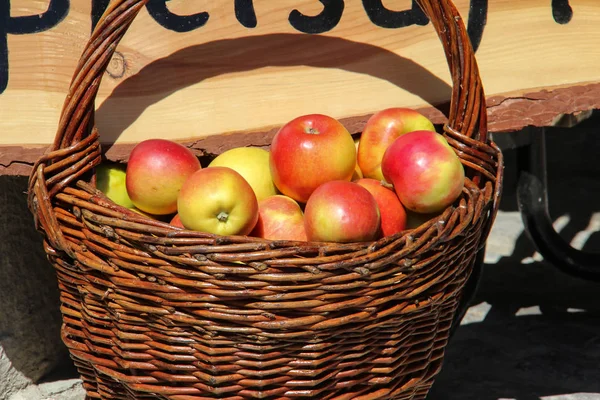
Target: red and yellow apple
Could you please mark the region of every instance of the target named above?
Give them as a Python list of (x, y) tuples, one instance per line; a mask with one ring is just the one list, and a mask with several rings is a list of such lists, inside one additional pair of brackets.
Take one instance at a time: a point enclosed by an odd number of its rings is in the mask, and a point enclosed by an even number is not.
[(361, 135), (357, 153), (357, 162), (365, 178), (372, 178), (378, 180), (384, 179), (381, 169), (381, 164), (383, 156), (386, 150), (393, 141), (406, 133), (418, 130), (424, 130), (435, 131), (435, 127), (430, 120), (417, 111), (407, 108), (389, 108), (378, 112), (371, 116), (367, 122)]
[(256, 224), (258, 217), (258, 202), (251, 186), (239, 173), (228, 167), (209, 167), (197, 171), (188, 178), (180, 190), (177, 203), (177, 211), (181, 222), (186, 229), (226, 236), (235, 235), (246, 235), (250, 233)]
[(126, 185), (127, 191), (135, 207), (147, 213), (158, 215), (173, 214), (177, 209), (177, 199), (180, 189), (189, 176), (201, 168), (200, 162), (190, 150), (181, 144), (169, 140), (159, 139), (149, 139), (137, 144), (130, 154), (126, 172)]
[(270, 151), (270, 168), (274, 183), (281, 193), (288, 196), (301, 203), (305, 203), (316, 188), (327, 181), (340, 180), (350, 181), (355, 170), (356, 162), (356, 150), (353, 138), (346, 128), (334, 118), (320, 114), (311, 114), (298, 117), (284, 125), (275, 135), (272, 141)]
[(313, 192), (306, 204), (305, 211), (305, 228), (308, 241), (342, 242), (360, 242), (373, 240), (381, 236), (380, 223), (380, 213), (375, 199), (367, 189), (353, 182), (337, 180), (324, 183)]
[(180, 217), (179, 219), (179, 214), (175, 214), (169, 223), (169, 224), (174, 226), (176, 227), (185, 228), (185, 227), (182, 223)]
[(277, 190), (273, 182), (270, 170), (269, 159), (269, 152), (261, 148), (253, 147), (236, 147), (228, 150), (217, 156), (209, 165), (209, 167), (217, 166), (228, 167), (239, 173), (248, 182), (255, 192), (258, 201), (277, 194)]
[(397, 138), (388, 148), (384, 154), (382, 162), (382, 171), (386, 181), (392, 184), (399, 199), (406, 208), (414, 212), (426, 214), (435, 213), (444, 209), (454, 202), (462, 192), (465, 176), (464, 168), (459, 158), (443, 136), (434, 132), (423, 130), (408, 133)]
[(384, 182), (369, 178), (363, 178), (354, 182), (366, 189), (372, 194), (376, 201), (380, 212), (381, 220), (381, 229), (383, 237), (389, 236), (406, 229), (407, 221), (407, 214), (399, 199), (393, 189), (386, 187)]
[(304, 224), (304, 215), (298, 203), (290, 197), (282, 195), (275, 195), (259, 201), (259, 217), (256, 225), (250, 235), (253, 236), (273, 240), (282, 240), (307, 241)]

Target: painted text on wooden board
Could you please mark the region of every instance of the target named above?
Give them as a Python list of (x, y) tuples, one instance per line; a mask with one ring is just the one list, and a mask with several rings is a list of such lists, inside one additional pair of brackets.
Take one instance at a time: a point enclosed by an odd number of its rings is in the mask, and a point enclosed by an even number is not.
[[(10, 77), (8, 55), (8, 35), (34, 34), (48, 30), (60, 24), (68, 14), (70, 9), (70, 0), (50, 0), (48, 8), (44, 13), (35, 15), (12, 17), (10, 11), (10, 0), (1, 0), (0, 5), (0, 95), (6, 90)], [(405, 10), (390, 10), (383, 4), (383, 0), (361, 0), (367, 18), (376, 26), (388, 29), (396, 29), (414, 25), (427, 25), (429, 20), (414, 0), (410, 8)], [(308, 16), (295, 9), (290, 11), (288, 19), (289, 24), (300, 33), (311, 34), (319, 34), (332, 30), (340, 21), (344, 11), (345, 0), (319, 0), (324, 9), (317, 15)], [(176, 32), (188, 32), (201, 28), (209, 21), (210, 15), (207, 11), (189, 15), (178, 15), (170, 11), (165, 0), (149, 0), (146, 6), (149, 15), (160, 25), (166, 29)], [(488, 0), (471, 0), (468, 21), (468, 32), (473, 45), (476, 51), (483, 35), (487, 15)], [(260, 21), (255, 12), (252, 0), (233, 0), (235, 16), (240, 25), (249, 29), (257, 27)], [(560, 24), (568, 23), (572, 17), (572, 11), (568, 0), (551, 0), (550, 5), (554, 20)], [(96, 24), (102, 14), (109, 4), (109, 0), (92, 0), (91, 16), (92, 26)]]

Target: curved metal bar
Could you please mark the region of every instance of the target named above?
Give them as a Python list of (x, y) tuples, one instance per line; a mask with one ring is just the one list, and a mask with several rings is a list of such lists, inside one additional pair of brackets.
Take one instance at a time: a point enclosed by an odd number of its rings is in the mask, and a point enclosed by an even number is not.
[(519, 177), (517, 191), (517, 197), (518, 205), (527, 234), (540, 254), (549, 262), (567, 274), (589, 280), (600, 281), (600, 253), (592, 253), (576, 249), (569, 244), (555, 231), (548, 209), (546, 154), (545, 131), (541, 128), (532, 134), (531, 141), (529, 145), (519, 149)]

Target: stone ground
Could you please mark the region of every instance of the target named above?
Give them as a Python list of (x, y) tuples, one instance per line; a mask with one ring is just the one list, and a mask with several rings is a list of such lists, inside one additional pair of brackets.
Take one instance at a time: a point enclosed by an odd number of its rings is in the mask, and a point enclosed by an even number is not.
[[(570, 277), (542, 260), (524, 233), (514, 194), (516, 171), (513, 151), (504, 151), (507, 159), (506, 188), (501, 209), (488, 242), (482, 280), (472, 304), (448, 347), (444, 367), (427, 400), (600, 400), (600, 284)], [(597, 116), (570, 130), (553, 129), (548, 132), (549, 180), (550, 210), (556, 230), (575, 247), (590, 251), (600, 251), (600, 167), (596, 161), (600, 150), (597, 132), (600, 120)], [(1, 360), (7, 356), (0, 346), (0, 400), (83, 400), (84, 394), (71, 368), (59, 368), (36, 385)]]

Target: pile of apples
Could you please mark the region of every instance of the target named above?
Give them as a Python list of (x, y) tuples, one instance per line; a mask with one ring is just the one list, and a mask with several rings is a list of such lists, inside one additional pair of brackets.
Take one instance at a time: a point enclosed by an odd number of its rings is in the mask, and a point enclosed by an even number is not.
[(274, 240), (345, 242), (373, 241), (414, 227), (438, 214), (457, 200), (464, 186), (465, 173), (461, 161), (443, 136), (437, 133), (431, 121), (417, 111), (407, 108), (389, 108), (374, 114), (367, 122), (362, 133), (355, 139), (339, 120), (319, 113), (301, 116), (285, 124), (274, 136), (269, 150), (255, 147), (237, 147), (220, 154), (204, 167), (188, 147), (169, 140), (152, 139), (141, 142), (132, 149), (127, 165), (101, 163), (96, 172), (97, 187), (116, 203), (152, 218), (164, 220), (177, 227), (220, 235), (248, 235)]

